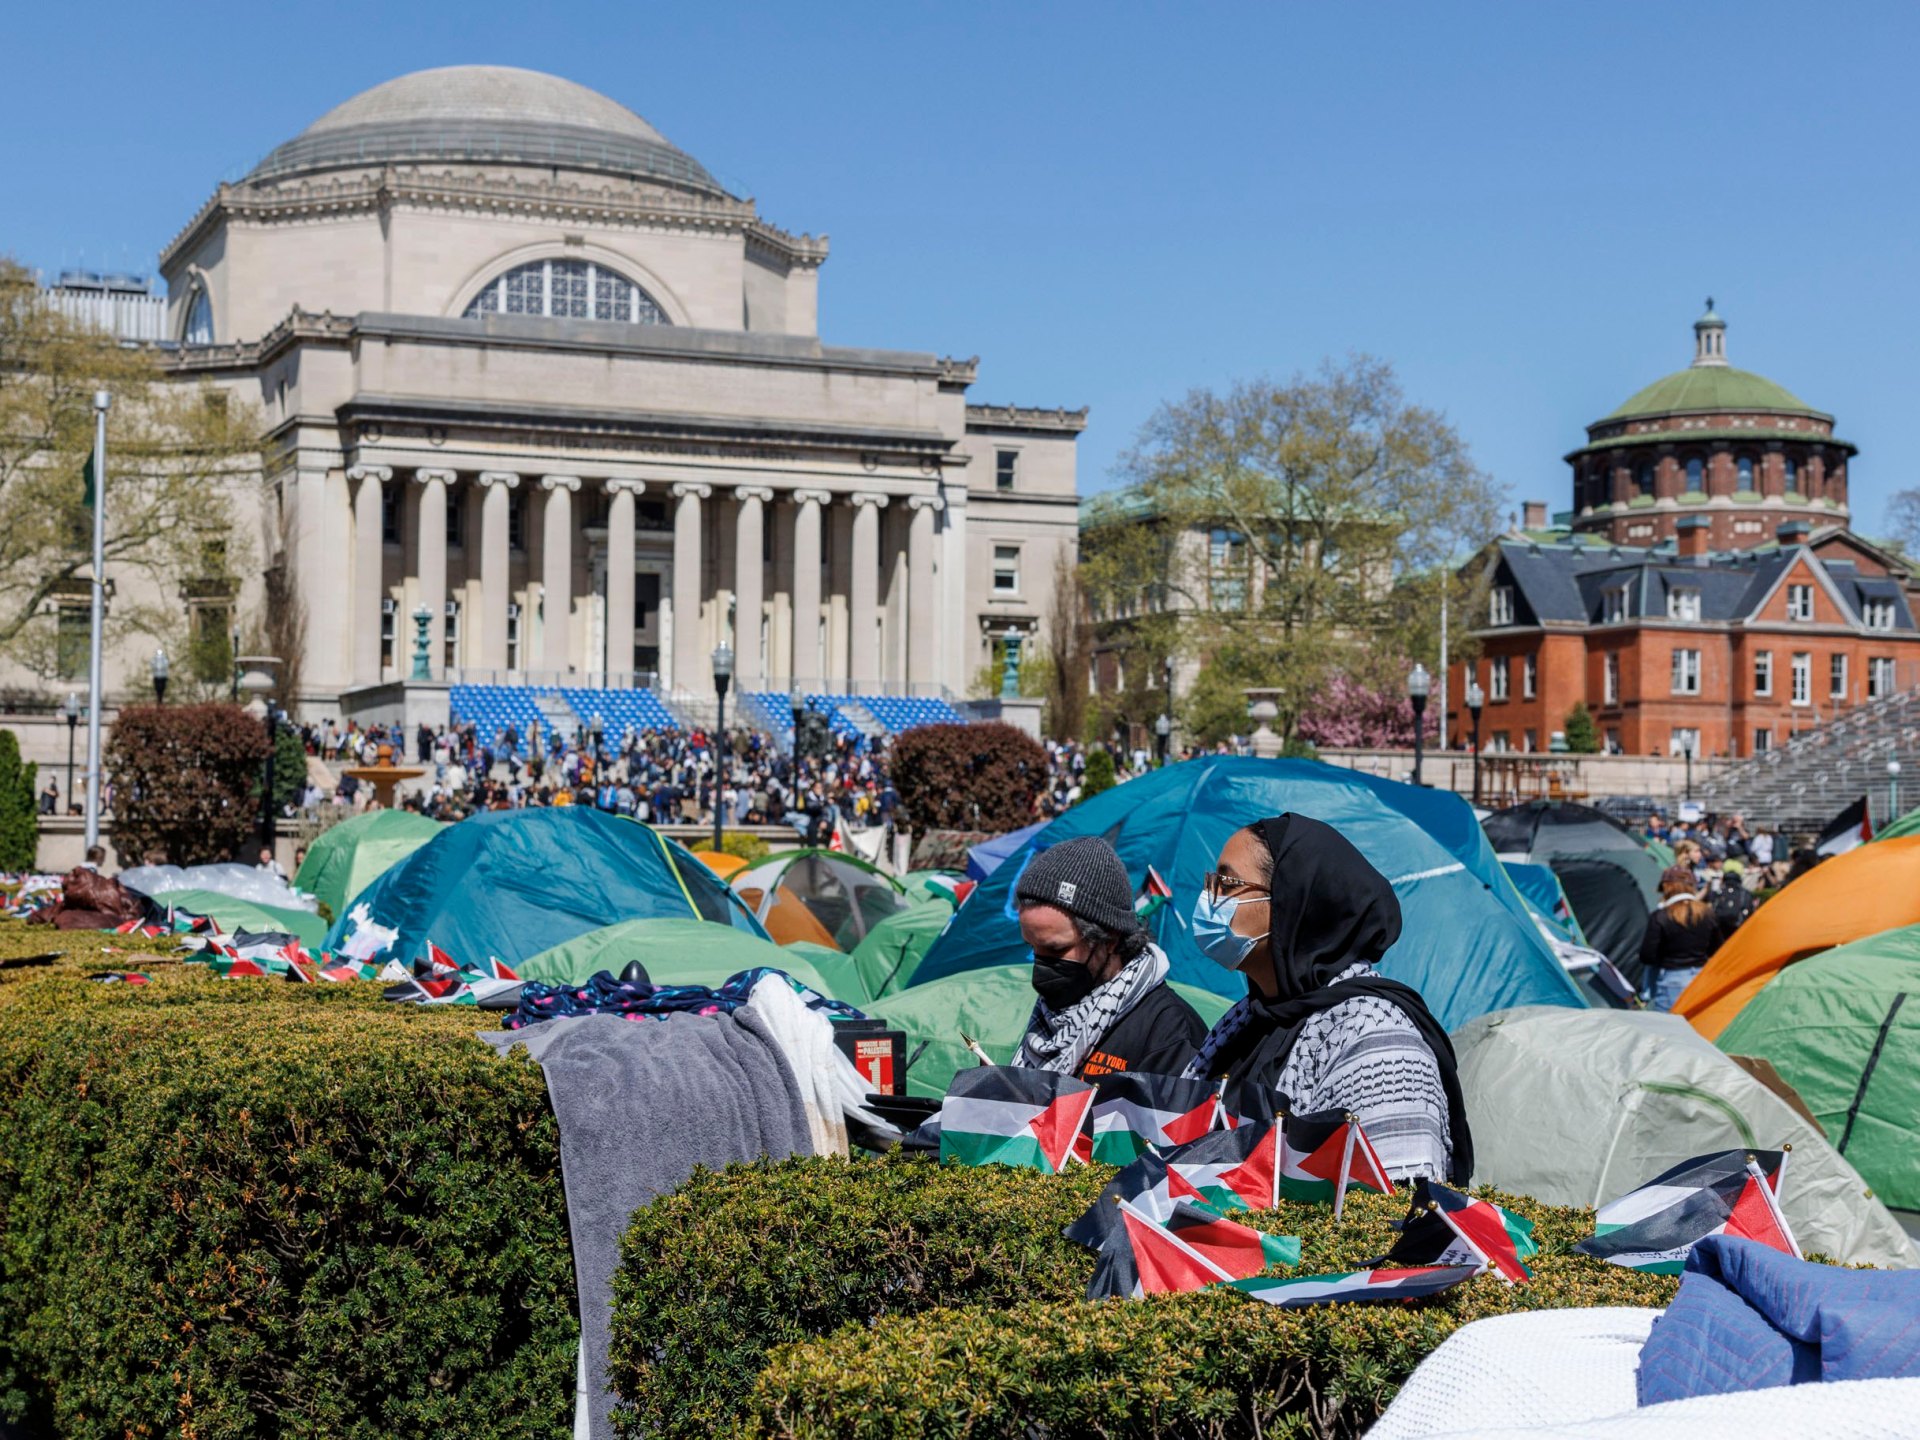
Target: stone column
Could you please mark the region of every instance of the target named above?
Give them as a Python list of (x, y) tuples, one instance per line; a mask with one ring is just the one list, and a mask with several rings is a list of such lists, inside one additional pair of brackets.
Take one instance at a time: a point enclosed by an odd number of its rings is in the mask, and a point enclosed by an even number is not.
[(548, 495), (543, 518), (541, 579), (542, 589), (542, 620), (538, 643), (527, 669), (566, 671), (570, 656), (570, 631), (573, 536), (571, 495), (580, 489), (579, 477), (568, 475), (544, 475), (538, 484)]
[(644, 491), (644, 482), (630, 479), (611, 479), (606, 482), (609, 502), (606, 601), (607, 611), (605, 668), (609, 675), (625, 674), (633, 670), (635, 582), (635, 497)]
[(946, 477), (942, 481), (942, 497), (946, 503), (941, 550), (943, 605), (940, 614), (942, 633), (942, 682), (956, 694), (966, 694), (979, 651), (978, 632), (969, 602), (967, 496), (964, 472)]
[(872, 491), (852, 494), (853, 518), (849, 595), (850, 627), (848, 654), (848, 683), (872, 687), (878, 683), (880, 671), (880, 649), (877, 630), (878, 542), (879, 512), (886, 507), (889, 497)]
[(764, 558), (764, 504), (773, 500), (773, 491), (768, 487), (740, 486), (733, 491), (737, 503), (735, 550), (735, 621), (733, 645), (738, 688), (765, 688), (767, 669), (761, 645), (762, 612), (764, 607), (766, 566)]
[(675, 499), (672, 593), (673, 613), (672, 686), (677, 691), (700, 694), (711, 684), (700, 642), (700, 615), (704, 576), (701, 502), (712, 496), (711, 486), (696, 482), (673, 483), (670, 492)]
[(508, 665), (507, 622), (510, 583), (509, 556), (510, 523), (509, 518), (510, 492), (517, 487), (520, 477), (515, 472), (485, 471), (476, 478), (483, 494), (480, 551), (481, 597), (477, 654), (480, 667), (504, 671)]
[(907, 680), (914, 685), (937, 681), (941, 644), (934, 571), (935, 516), (945, 505), (940, 496), (916, 495), (907, 500), (911, 511), (908, 538)]
[(383, 544), (382, 507), (383, 485), (393, 477), (390, 466), (360, 465), (349, 468), (348, 479), (356, 484), (353, 500), (354, 533), (351, 668), (354, 685), (375, 684), (381, 679), (380, 634), (383, 591)]
[[(444, 652), (447, 557), (446, 528), (447, 487), (456, 480), (456, 472), (449, 469), (419, 469), (412, 477), (421, 487), (416, 517), (416, 548), (419, 603), (430, 611), (428, 653), (431, 674), (444, 678)], [(411, 633), (409, 629), (409, 674), (411, 670)]]
[(825, 666), (820, 641), (822, 540), (823, 506), (831, 502), (832, 495), (826, 490), (800, 489), (791, 493), (794, 502), (793, 649), (791, 676), (810, 686), (820, 684), (825, 678)]

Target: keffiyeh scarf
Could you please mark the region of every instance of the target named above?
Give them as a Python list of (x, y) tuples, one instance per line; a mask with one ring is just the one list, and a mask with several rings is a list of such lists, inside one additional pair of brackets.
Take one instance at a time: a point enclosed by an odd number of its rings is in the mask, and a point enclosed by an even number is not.
[(1150, 991), (1167, 977), (1170, 966), (1166, 955), (1156, 946), (1148, 945), (1116, 975), (1093, 990), (1084, 1000), (1062, 1011), (1053, 1011), (1042, 1001), (1037, 1002), (1012, 1065), (1067, 1075), (1074, 1074), (1097, 1041)]

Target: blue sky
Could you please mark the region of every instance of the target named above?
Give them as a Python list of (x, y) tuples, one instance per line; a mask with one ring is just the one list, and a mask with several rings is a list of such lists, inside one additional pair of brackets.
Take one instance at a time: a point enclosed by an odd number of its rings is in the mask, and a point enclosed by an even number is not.
[(1093, 406), (1080, 464), (1083, 491), (1097, 490), (1153, 406), (1194, 386), (1290, 372), (1357, 350), (1392, 360), (1410, 396), (1445, 411), (1510, 496), (1569, 503), (1563, 454), (1581, 441), (1583, 425), (1691, 356), (1691, 322), (1710, 293), (1729, 322), (1728, 355), (1832, 413), (1864, 452), (1853, 473), (1856, 525), (1873, 533), (1889, 494), (1917, 482), (1897, 435), (1913, 411), (1920, 102), (1912, 80), (1920, 7), (1745, 4), (1471, 5), (504, 5), (485, 0), (444, 8), (349, 3), (278, 10), (214, 2), (184, 10), (113, 4), (13, 9), (0, 123), (6, 185), (0, 248), (37, 267), (145, 268), (214, 188), (346, 96), (408, 70), (455, 63), (515, 64), (564, 74), (632, 106), (783, 227), (833, 235), (821, 293), (826, 340), (984, 357), (974, 399)]

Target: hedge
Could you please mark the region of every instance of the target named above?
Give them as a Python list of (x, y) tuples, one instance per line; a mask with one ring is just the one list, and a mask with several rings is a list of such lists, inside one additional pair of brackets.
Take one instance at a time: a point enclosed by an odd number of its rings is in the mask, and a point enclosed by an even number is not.
[[(897, 1155), (853, 1162), (799, 1160), (702, 1175), (634, 1217), (615, 1284), (613, 1375), (626, 1434), (807, 1436), (1353, 1434), (1368, 1425), (1421, 1357), (1465, 1320), (1516, 1308), (1664, 1304), (1674, 1281), (1605, 1266), (1569, 1251), (1592, 1228), (1592, 1213), (1497, 1197), (1535, 1222), (1543, 1250), (1532, 1283), (1512, 1288), (1485, 1277), (1430, 1305), (1278, 1311), (1236, 1295), (1207, 1294), (1090, 1304), (1083, 1298), (1095, 1257), (1058, 1233), (1095, 1198), (1113, 1170), (1081, 1166), (1059, 1178), (995, 1167), (967, 1170)], [(1330, 1207), (1290, 1203), (1248, 1218), (1258, 1227), (1303, 1238), (1303, 1273), (1347, 1269), (1385, 1252), (1407, 1199), (1355, 1194), (1344, 1226), (1333, 1226)]]
[[(577, 1332), (557, 1136), (537, 1066), (496, 1060), (472, 1039), (476, 1015), (385, 1004), (377, 987), (224, 980), (145, 952), (174, 946), (93, 932), (59, 932), (0, 922), (0, 958), (66, 947), (72, 957), (46, 969), (0, 968), (0, 1412), (32, 1433), (72, 1436), (521, 1436), (565, 1434), (570, 1426)], [(149, 986), (103, 985), (83, 977), (107, 964), (146, 970)]]

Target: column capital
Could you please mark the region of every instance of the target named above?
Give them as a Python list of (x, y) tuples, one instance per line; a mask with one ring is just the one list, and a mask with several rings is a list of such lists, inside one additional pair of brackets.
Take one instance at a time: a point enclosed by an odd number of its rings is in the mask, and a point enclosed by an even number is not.
[(390, 466), (365, 464), (352, 466), (347, 471), (347, 479), (354, 481), (372, 480), (378, 484), (391, 480), (393, 472)]
[(908, 497), (907, 502), (910, 509), (914, 511), (929, 510), (937, 513), (945, 509), (945, 502), (940, 496), (926, 495), (915, 495)]
[(769, 487), (748, 485), (746, 486), (736, 486), (733, 491), (734, 497), (739, 500), (756, 500), (764, 503), (771, 502), (774, 497), (774, 491)]
[(549, 474), (541, 477), (539, 484), (541, 489), (551, 491), (563, 489), (569, 492), (578, 492), (581, 487), (581, 479), (576, 475)]
[(831, 492), (821, 489), (803, 489), (788, 491), (793, 502), (798, 505), (816, 504), (823, 505), (831, 503), (833, 497)]
[(638, 496), (646, 490), (646, 482), (638, 479), (622, 478), (609, 478), (604, 483), (605, 490), (609, 495), (624, 493)]
[(424, 484), (437, 481), (444, 484), (453, 484), (457, 479), (457, 471), (445, 468), (426, 468), (414, 470), (412, 477), (414, 482)]
[(693, 498), (701, 500), (711, 498), (712, 486), (702, 482), (674, 482), (670, 488), (670, 494), (677, 499)]
[(887, 507), (889, 499), (887, 495), (876, 492), (854, 492), (849, 497), (850, 504), (857, 509), (864, 506), (870, 505), (877, 509), (883, 509)]
[(483, 471), (478, 474), (477, 483), (483, 487), (499, 485), (509, 490), (517, 488), (521, 477), (515, 472), (497, 471)]

